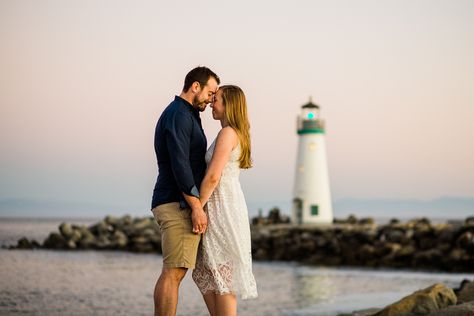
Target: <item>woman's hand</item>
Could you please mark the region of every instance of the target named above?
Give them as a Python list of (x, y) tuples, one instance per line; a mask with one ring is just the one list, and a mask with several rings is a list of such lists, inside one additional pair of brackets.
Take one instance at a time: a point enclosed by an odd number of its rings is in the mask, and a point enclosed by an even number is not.
[(193, 227), (193, 232), (198, 234), (202, 234), (206, 231), (207, 227), (208, 219), (207, 221), (207, 216), (202, 207), (198, 209), (197, 208), (191, 211), (192, 212), (191, 216)]

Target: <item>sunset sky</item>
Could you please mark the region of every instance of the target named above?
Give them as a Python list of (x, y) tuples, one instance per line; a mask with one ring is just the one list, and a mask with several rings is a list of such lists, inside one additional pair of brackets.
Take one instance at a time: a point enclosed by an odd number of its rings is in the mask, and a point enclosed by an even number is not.
[[(20, 198), (106, 205), (120, 212), (148, 215), (151, 196), (157, 173), (153, 142), (155, 124), (161, 112), (181, 90), (185, 74), (196, 65), (207, 65), (220, 76), (223, 84), (238, 84), (247, 95), (251, 125), (254, 168), (243, 172), (241, 179), (251, 213), (274, 206), (289, 210), (294, 177), (297, 141), (296, 116), (310, 95), (321, 108), (321, 115), (326, 121), (326, 139), (332, 196), (334, 200), (346, 198), (434, 199), (445, 196), (474, 197), (474, 1), (401, 0), (395, 1), (198, 1), (156, 1), (92, 0), (72, 1), (0, 0), (0, 199)], [(209, 145), (220, 128), (209, 110), (201, 114)], [(98, 214), (110, 212), (97, 206)]]

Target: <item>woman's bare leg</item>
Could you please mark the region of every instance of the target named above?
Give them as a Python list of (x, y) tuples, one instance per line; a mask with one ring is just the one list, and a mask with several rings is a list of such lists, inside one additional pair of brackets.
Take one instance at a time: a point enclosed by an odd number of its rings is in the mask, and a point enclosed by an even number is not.
[(203, 295), (203, 297), (209, 312), (211, 316), (217, 316), (216, 311), (216, 301), (215, 296), (217, 295), (212, 292), (207, 292), (207, 293)]
[(215, 297), (215, 307), (216, 315), (221, 316), (236, 316), (237, 314), (237, 300), (235, 295), (233, 294), (228, 294), (220, 295), (216, 294)]

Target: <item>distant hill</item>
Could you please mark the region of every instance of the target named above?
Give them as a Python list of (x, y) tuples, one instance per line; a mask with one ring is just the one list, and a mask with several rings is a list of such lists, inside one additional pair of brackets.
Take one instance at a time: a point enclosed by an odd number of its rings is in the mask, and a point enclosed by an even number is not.
[[(334, 217), (341, 218), (353, 214), (359, 217), (398, 218), (411, 218), (424, 216), (430, 218), (465, 218), (469, 216), (474, 216), (474, 197), (443, 197), (431, 200), (409, 199), (370, 199), (344, 198), (333, 201)], [(94, 203), (16, 198), (0, 199), (0, 217), (102, 217), (108, 214), (118, 216), (128, 214), (135, 216), (147, 216), (151, 215), (147, 206), (136, 206), (132, 207), (120, 205), (110, 205)], [(292, 212), (288, 203), (282, 207), (277, 204), (272, 205), (281, 208), (282, 212), (288, 215)], [(258, 215), (256, 210), (250, 209), (249, 213), (250, 217)], [(270, 209), (263, 209), (264, 214)]]
[(143, 216), (146, 212), (137, 208), (102, 204), (96, 203), (61, 201), (57, 201), (41, 199), (8, 198), (6, 199), (0, 199), (0, 216), (3, 217), (102, 217), (106, 215), (122, 215), (129, 214), (135, 216)]
[(335, 216), (340, 217), (351, 214), (355, 214), (359, 216), (388, 217), (405, 217), (421, 216), (432, 217), (455, 218), (464, 218), (468, 216), (474, 216), (474, 197), (441, 197), (441, 198), (430, 200), (408, 199), (366, 199), (346, 198), (337, 200), (333, 202), (333, 207)]

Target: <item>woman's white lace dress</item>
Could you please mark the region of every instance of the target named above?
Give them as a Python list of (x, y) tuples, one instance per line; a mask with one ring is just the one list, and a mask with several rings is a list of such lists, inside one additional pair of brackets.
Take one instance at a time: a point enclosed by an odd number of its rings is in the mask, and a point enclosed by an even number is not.
[[(239, 180), (240, 167), (239, 169), (240, 144), (231, 153), (229, 160), (223, 169), (220, 181), (207, 203), (207, 208), (209, 220), (207, 230), (203, 236), (197, 258), (196, 266), (192, 275), (195, 282), (202, 293), (213, 292), (219, 294), (227, 294), (231, 293), (240, 296), (243, 300), (257, 297), (257, 287), (252, 271), (251, 240), (248, 211)], [(215, 139), (206, 154), (206, 161), (209, 165), (214, 150)]]

